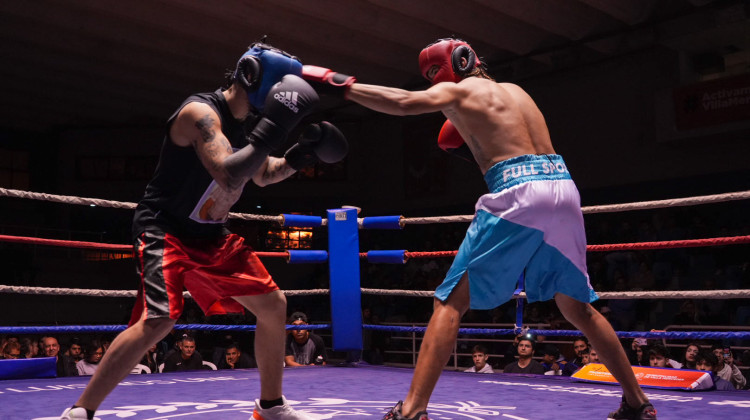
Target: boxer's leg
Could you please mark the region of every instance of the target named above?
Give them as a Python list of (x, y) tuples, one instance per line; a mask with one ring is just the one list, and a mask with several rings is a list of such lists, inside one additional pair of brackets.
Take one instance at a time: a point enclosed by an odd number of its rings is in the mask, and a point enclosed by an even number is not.
[(435, 298), (434, 310), (423, 339), (419, 352), (419, 356), (409, 391), (402, 407), (402, 415), (408, 418), (421, 411), (425, 411), (431, 395), (444, 367), (448, 361), (453, 350), (459, 328), (461, 317), (468, 311), (470, 302), (468, 273), (464, 273), (461, 279), (447, 299), (443, 302)]

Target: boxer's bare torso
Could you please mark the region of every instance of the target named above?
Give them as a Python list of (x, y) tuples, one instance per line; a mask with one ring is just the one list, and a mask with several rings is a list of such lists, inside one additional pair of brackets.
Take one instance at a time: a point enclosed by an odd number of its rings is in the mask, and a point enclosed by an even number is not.
[(409, 115), (440, 111), (454, 124), (472, 152), (483, 174), (495, 163), (517, 156), (527, 154), (555, 154), (544, 118), (532, 98), (522, 89), (516, 85), (508, 83), (500, 83), (477, 77), (469, 77), (458, 83), (439, 83), (427, 90), (414, 92), (380, 86), (355, 83), (347, 94), (347, 98), (375, 110), (397, 115)]

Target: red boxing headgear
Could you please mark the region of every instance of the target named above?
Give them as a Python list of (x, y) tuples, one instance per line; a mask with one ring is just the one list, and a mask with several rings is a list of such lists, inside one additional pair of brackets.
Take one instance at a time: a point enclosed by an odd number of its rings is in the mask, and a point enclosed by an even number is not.
[[(481, 62), (474, 51), (469, 44), (462, 40), (450, 38), (440, 39), (424, 48), (420, 53), (419, 58), (419, 64), (422, 75), (430, 81), (433, 85), (440, 82), (458, 82), (469, 73), (471, 73), (476, 67), (481, 65)], [(427, 75), (429, 69), (436, 65), (440, 68), (431, 80)], [(467, 62), (465, 66), (461, 66), (461, 58), (466, 58)]]

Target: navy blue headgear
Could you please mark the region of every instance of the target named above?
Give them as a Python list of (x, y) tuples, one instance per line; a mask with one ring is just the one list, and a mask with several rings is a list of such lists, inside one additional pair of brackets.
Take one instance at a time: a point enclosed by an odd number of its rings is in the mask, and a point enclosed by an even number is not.
[(250, 48), (238, 61), (234, 76), (247, 93), (250, 104), (259, 111), (263, 109), (266, 97), (271, 87), (282, 79), (283, 75), (293, 74), (301, 77), (302, 64), (298, 58), (264, 43), (253, 43)]

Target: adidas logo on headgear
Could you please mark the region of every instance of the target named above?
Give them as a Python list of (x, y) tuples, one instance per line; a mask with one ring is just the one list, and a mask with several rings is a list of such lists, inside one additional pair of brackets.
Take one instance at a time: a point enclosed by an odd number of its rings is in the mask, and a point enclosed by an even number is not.
[(294, 91), (289, 91), (285, 92), (278, 92), (274, 94), (274, 98), (283, 104), (296, 114), (299, 110), (297, 104), (298, 92)]

